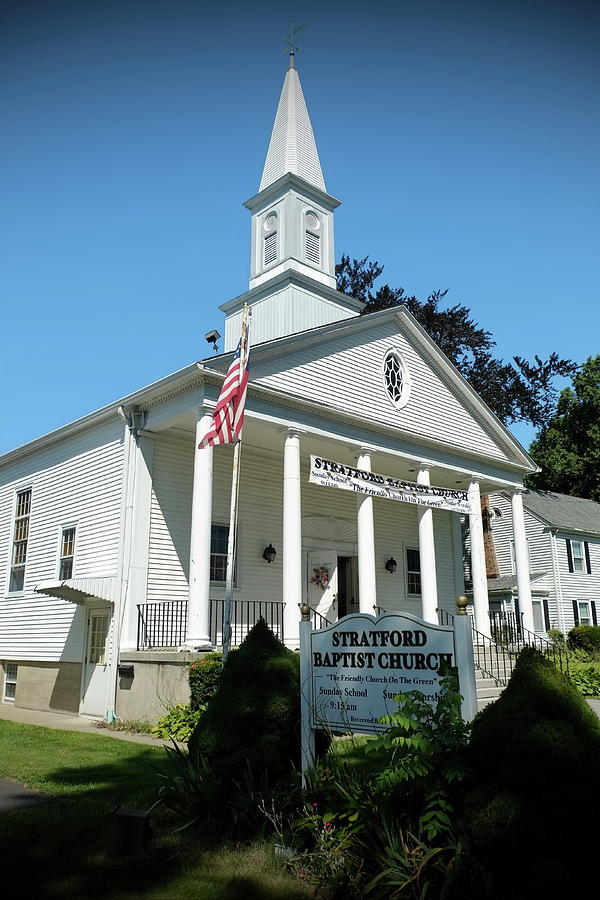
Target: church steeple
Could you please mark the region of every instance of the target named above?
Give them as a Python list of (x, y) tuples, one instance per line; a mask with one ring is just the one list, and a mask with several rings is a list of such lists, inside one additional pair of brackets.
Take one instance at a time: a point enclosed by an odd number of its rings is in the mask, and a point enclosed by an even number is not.
[(290, 51), (290, 62), (285, 78), (276, 114), (260, 185), (259, 192), (266, 188), (287, 172), (296, 174), (321, 190), (326, 190), (313, 132), (298, 73), (294, 60), (294, 53)]
[(333, 210), (340, 204), (326, 190), (314, 136), (292, 51), (289, 66), (285, 76), (272, 131), (258, 194), (244, 205), (252, 211), (252, 251), (250, 289), (254, 288), (285, 269), (292, 268), (335, 289)]
[(357, 314), (361, 308), (360, 302), (336, 290), (333, 211), (341, 203), (326, 190), (314, 136), (294, 59), (294, 48), (290, 45), (290, 59), (279, 101), (258, 193), (244, 204), (252, 213), (251, 271), (248, 292), (219, 307), (226, 313), (225, 350), (233, 349), (238, 341), (243, 304), (248, 303), (252, 309), (252, 328), (254, 344), (324, 325)]

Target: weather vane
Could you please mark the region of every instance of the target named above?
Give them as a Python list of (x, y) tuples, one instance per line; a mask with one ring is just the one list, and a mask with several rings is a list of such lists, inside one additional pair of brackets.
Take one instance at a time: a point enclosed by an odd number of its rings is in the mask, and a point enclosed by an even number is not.
[(286, 45), (286, 50), (290, 55), (294, 55), (300, 49), (296, 43), (297, 33), (306, 26), (303, 24), (294, 28), (293, 23), (290, 23), (289, 34), (284, 38), (284, 42)]

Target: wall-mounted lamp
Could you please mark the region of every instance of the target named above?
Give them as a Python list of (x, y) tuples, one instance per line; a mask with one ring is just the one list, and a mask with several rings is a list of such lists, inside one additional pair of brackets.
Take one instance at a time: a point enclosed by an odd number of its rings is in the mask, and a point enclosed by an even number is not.
[(264, 550), (262, 556), (269, 564), (272, 563), (276, 555), (276, 551), (271, 542), (269, 544)]
[(385, 566), (386, 570), (391, 574), (394, 574), (397, 568), (397, 564), (396, 560), (392, 557), (391, 557), (386, 561)]

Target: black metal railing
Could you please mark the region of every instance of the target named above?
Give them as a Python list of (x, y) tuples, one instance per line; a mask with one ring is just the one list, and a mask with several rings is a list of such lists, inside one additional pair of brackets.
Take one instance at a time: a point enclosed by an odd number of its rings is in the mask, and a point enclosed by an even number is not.
[[(476, 629), (474, 619), (471, 615), (475, 667), (485, 675), (495, 680), (499, 684), (506, 685), (512, 673), (519, 653), (526, 646), (533, 646), (550, 659), (559, 671), (568, 674), (568, 660), (566, 654), (547, 639), (524, 628), (522, 622), (522, 615), (518, 616), (514, 613), (505, 613), (498, 611), (490, 611), (491, 638)], [(440, 625), (453, 625), (455, 615), (438, 608), (438, 620)]]
[[(281, 602), (242, 600), (236, 600), (231, 602), (231, 646), (239, 646), (254, 625), (261, 617), (279, 639), (283, 641), (283, 612), (285, 604)], [(215, 646), (221, 646), (223, 641), (223, 623), (224, 601), (210, 599), (210, 635), (211, 643)]]
[(137, 650), (176, 648), (180, 646), (185, 642), (187, 626), (187, 600), (141, 604), (138, 607)]
[(327, 627), (333, 623), (315, 609), (312, 607), (310, 607), (311, 613), (311, 622), (313, 630), (319, 630)]
[[(187, 630), (188, 600), (181, 600), (142, 604), (138, 605), (138, 621), (137, 650), (168, 649), (180, 647), (185, 643)], [(283, 602), (245, 601), (236, 600), (232, 602), (231, 620), (232, 636), (232, 646), (238, 646), (247, 635), (254, 624), (262, 617), (277, 636), (283, 641)], [(210, 600), (210, 639), (213, 646), (221, 646), (223, 630), (223, 600)]]
[(523, 613), (508, 612), (489, 610), (491, 638), (502, 645), (509, 646), (522, 643), (524, 630), (523, 625)]

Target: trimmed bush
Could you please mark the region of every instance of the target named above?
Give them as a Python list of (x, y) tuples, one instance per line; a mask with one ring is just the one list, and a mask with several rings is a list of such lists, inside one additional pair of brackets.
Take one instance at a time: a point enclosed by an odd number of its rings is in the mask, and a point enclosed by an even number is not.
[[(495, 877), (492, 897), (531, 900), (557, 896), (567, 885), (569, 896), (583, 896), (585, 882), (589, 874), (585, 867), (573, 866), (573, 860), (594, 859), (597, 825), (597, 810), (600, 803), (600, 721), (567, 678), (557, 671), (550, 661), (532, 648), (526, 648), (520, 655), (509, 683), (498, 700), (483, 710), (474, 721), (468, 756), (476, 786), (468, 795), (465, 821), (473, 846)], [(539, 874), (544, 871), (553, 873), (550, 886)]]
[(190, 698), (190, 705), (193, 711), (203, 709), (216, 693), (220, 682), (222, 671), (222, 654), (214, 653), (191, 664), (189, 672)]
[(578, 649), (583, 650), (589, 653), (600, 653), (600, 626), (595, 626), (584, 625), (574, 627), (568, 634), (567, 642), (570, 649)]
[(271, 783), (288, 778), (299, 763), (300, 736), (299, 655), (285, 648), (261, 618), (251, 630), (237, 651), (230, 653), (221, 675), (216, 693), (209, 703), (189, 742), (190, 754), (201, 754), (213, 768), (241, 782), (246, 776), (258, 784), (266, 772)]

